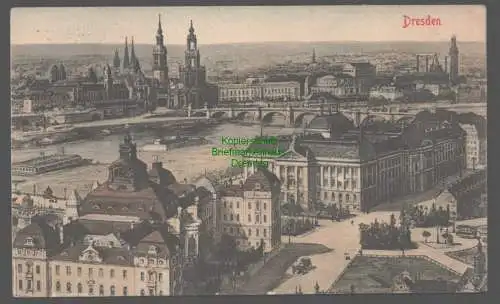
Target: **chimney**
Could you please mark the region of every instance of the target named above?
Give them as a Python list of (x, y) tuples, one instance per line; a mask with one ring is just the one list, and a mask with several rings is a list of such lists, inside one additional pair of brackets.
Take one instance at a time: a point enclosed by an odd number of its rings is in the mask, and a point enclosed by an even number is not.
[(420, 55), (416, 55), (416, 71), (419, 72), (420, 68)]

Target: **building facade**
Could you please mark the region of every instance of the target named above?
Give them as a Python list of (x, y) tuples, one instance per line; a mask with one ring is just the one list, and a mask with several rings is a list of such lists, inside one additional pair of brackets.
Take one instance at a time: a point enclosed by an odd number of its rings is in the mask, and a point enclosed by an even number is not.
[(338, 75), (328, 75), (321, 77), (317, 78), (315, 84), (309, 87), (311, 93), (329, 93), (334, 96), (341, 97), (349, 96), (353, 96), (357, 94), (357, 89), (355, 80), (352, 76), (344, 74), (340, 74)]
[[(289, 202), (299, 204), (304, 208), (311, 209), (315, 200), (340, 205), (351, 210), (367, 211), (375, 205), (406, 194), (422, 192), (433, 188), (445, 178), (460, 173), (465, 167), (465, 133), (458, 125), (443, 121), (430, 112), (425, 111), (416, 115), (413, 120), (394, 123), (365, 121), (358, 130), (349, 125), (348, 120), (339, 113), (329, 116), (319, 117), (310, 122), (309, 131), (301, 137), (279, 139), (277, 144), (280, 151), (288, 151), (277, 157), (268, 159), (270, 168), (278, 177), (282, 184), (281, 203)], [(244, 170), (248, 176), (255, 168), (251, 167)], [(259, 149), (273, 150), (277, 147), (259, 147)], [(325, 138), (325, 133), (330, 133), (330, 138)]]
[(374, 83), (376, 75), (376, 67), (368, 62), (360, 62), (354, 63), (346, 63), (343, 65), (343, 69), (342, 73), (353, 77), (355, 82), (357, 91), (356, 93), (360, 95), (368, 95), (370, 90)]
[(289, 100), (287, 101), (299, 100), (301, 96), (300, 89), (300, 83), (292, 81), (285, 82), (260, 82), (236, 84), (218, 84), (218, 99), (222, 102), (234, 102), (257, 101), (264, 101)]
[(379, 86), (371, 89), (370, 92), (369, 97), (372, 98), (383, 98), (392, 101), (397, 100), (403, 97), (404, 95), (402, 91), (398, 88), (394, 86)]
[[(199, 218), (200, 201), (195, 185), (177, 183), (172, 173), (156, 161), (148, 171), (147, 165), (137, 158), (136, 146), (127, 135), (119, 148), (120, 158), (109, 166), (107, 181), (96, 185), (86, 197), (80, 200), (77, 207), (66, 208), (66, 213), (73, 209), (78, 211), (74, 214), (65, 214), (66, 224), (56, 216), (44, 214), (33, 218), (29, 224), (18, 231), (14, 237), (12, 266), (14, 279), (13, 292), (16, 297), (95, 296), (138, 296), (181, 295), (184, 285), (183, 272), (193, 266), (199, 254), (199, 237), (201, 222)], [(23, 200), (31, 209), (34, 204), (26, 201), (26, 196)]]
[(468, 169), (474, 170), (485, 165), (486, 163), (486, 141), (481, 139), (478, 131), (475, 125), (471, 124), (460, 124), (461, 128), (466, 132), (466, 165)]
[(250, 248), (258, 248), (262, 244), (264, 252), (268, 252), (279, 246), (281, 242), (281, 215), (279, 197), (280, 199), (280, 185), (279, 181), (274, 174), (266, 170), (257, 170), (247, 177), (245, 181), (240, 184), (228, 185), (220, 189), (221, 196), (217, 214), (219, 214), (218, 221), (220, 234), (225, 234), (235, 238), (237, 246), (242, 250), (246, 250)]

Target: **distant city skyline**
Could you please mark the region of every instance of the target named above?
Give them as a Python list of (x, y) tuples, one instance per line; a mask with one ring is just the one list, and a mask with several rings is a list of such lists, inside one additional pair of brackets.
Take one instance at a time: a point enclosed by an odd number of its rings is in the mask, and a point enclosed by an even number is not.
[[(206, 7), (143, 7), (59, 8), (16, 8), (11, 10), (11, 44), (40, 44), (97, 43), (112, 44), (123, 43), (125, 36), (133, 37), (136, 44), (153, 44), (158, 22), (158, 14), (160, 14), (167, 45), (185, 44), (190, 19), (194, 25), (200, 44), (252, 43), (265, 42), (342, 42), (425, 41), (448, 41), (452, 35), (456, 35), (458, 40), (463, 42), (467, 41), (484, 42), (486, 38), (486, 8), (480, 5), (458, 5), (436, 6), (298, 6)], [(404, 16), (419, 18), (429, 16), (441, 19), (441, 26), (417, 27), (402, 28)]]

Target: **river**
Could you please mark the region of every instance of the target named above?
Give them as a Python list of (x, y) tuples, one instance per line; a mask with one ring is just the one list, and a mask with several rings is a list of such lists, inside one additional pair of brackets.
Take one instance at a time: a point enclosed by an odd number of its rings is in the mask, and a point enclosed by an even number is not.
[[(12, 151), (12, 161), (16, 162), (25, 160), (39, 156), (42, 151), (47, 155), (54, 153), (64, 147), (65, 153), (78, 154), (85, 158), (89, 158), (101, 164), (56, 171), (33, 177), (12, 177), (18, 181), (17, 189), (27, 192), (33, 192), (33, 184), (39, 190), (50, 186), (56, 194), (62, 194), (64, 188), (70, 189), (74, 188), (82, 192), (87, 192), (94, 181), (103, 182), (107, 177), (107, 165), (118, 158), (118, 146), (123, 139), (123, 135), (110, 135), (105, 137), (62, 144), (42, 148), (18, 150)], [(138, 152), (138, 157), (150, 166), (155, 156), (174, 174), (179, 181), (186, 179), (191, 180), (205, 171), (212, 171), (228, 168), (231, 161), (226, 157), (219, 156), (215, 157), (211, 155), (211, 148), (220, 146), (220, 136), (254, 137), (260, 133), (260, 126), (246, 126), (231, 124), (222, 124), (209, 129), (195, 135), (203, 136), (211, 142), (207, 145), (194, 146), (162, 152)], [(158, 135), (151, 132), (142, 132), (140, 133), (131, 133), (132, 137), (138, 148), (153, 141)], [(278, 127), (265, 127), (263, 131), (264, 135), (274, 135), (291, 134), (295, 129)], [(171, 131), (163, 135), (173, 135), (176, 131)]]

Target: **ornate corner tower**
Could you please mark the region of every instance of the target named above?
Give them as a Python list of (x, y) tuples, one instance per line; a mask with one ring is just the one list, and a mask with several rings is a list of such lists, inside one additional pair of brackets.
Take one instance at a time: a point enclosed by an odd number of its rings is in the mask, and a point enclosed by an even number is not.
[(153, 76), (159, 83), (161, 87), (168, 87), (168, 83), (169, 79), (168, 75), (167, 54), (167, 49), (164, 44), (164, 39), (161, 21), (161, 17), (159, 14), (158, 27), (156, 37), (156, 43), (153, 49)]

